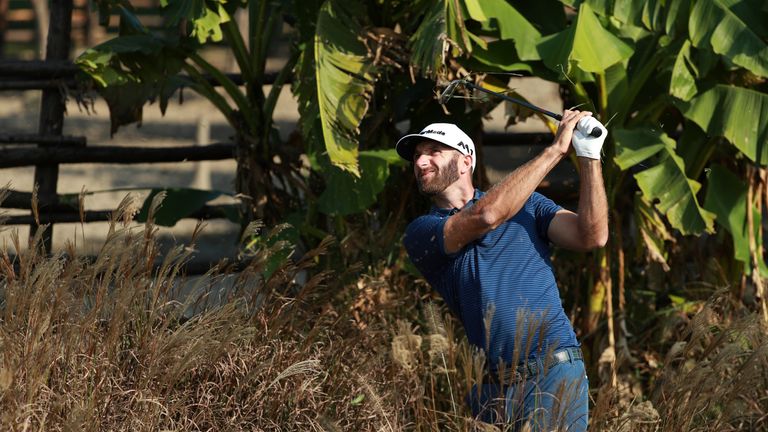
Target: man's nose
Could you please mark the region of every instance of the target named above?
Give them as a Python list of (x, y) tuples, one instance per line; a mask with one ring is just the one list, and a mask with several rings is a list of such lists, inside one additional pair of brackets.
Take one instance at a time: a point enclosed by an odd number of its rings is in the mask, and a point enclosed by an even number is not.
[(414, 164), (418, 167), (423, 167), (428, 165), (428, 159), (427, 155), (423, 154), (417, 156), (414, 162)]

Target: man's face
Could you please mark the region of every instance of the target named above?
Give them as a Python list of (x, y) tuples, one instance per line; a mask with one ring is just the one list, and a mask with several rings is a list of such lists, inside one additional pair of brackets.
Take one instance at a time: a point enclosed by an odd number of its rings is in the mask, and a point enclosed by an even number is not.
[(414, 165), (414, 172), (417, 180), (419, 191), (423, 194), (430, 197), (439, 194), (460, 178), (459, 167), (460, 153), (456, 150), (434, 141), (423, 141), (415, 147), (413, 159)]

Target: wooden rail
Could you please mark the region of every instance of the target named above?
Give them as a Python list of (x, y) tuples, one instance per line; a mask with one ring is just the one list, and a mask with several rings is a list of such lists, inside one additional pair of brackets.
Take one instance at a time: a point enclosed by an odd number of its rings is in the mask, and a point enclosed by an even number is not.
[(98, 163), (130, 164), (147, 163), (178, 162), (231, 159), (235, 157), (235, 145), (228, 143), (216, 143), (211, 145), (172, 147), (140, 147), (104, 146), (79, 148), (75, 147), (48, 147), (0, 149), (0, 168), (7, 168), (34, 165), (45, 163), (51, 164)]

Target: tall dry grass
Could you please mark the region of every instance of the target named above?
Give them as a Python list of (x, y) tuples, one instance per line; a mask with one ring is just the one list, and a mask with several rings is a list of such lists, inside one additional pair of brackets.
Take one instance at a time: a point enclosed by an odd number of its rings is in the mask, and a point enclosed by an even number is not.
[[(247, 268), (232, 274), (224, 264), (196, 281), (183, 277), (184, 264), (194, 255), (194, 243), (161, 254), (157, 244), (157, 229), (150, 221), (140, 227), (132, 221), (138, 204), (128, 197), (114, 214), (107, 240), (93, 262), (80, 258), (74, 238), (65, 252), (46, 257), (37, 238), (26, 248), (10, 230), (3, 234), (17, 254), (14, 262), (5, 251), (0, 260), (0, 430), (23, 431), (201, 430), (296, 431), (470, 431), (513, 430), (509, 425), (487, 425), (474, 419), (464, 401), (473, 384), (482, 380), (483, 355), (469, 347), (458, 323), (430, 299), (432, 293), (422, 282), (384, 261), (362, 273), (355, 266), (342, 273), (319, 270), (316, 266), (333, 242), (328, 239), (296, 261), (285, 260), (276, 271), (264, 272), (285, 245), (266, 240), (245, 251), (251, 260)], [(768, 407), (768, 337), (755, 315), (730, 302), (728, 296), (717, 295), (692, 317), (639, 394), (605, 387), (592, 390), (591, 431), (765, 430)], [(298, 285), (296, 276), (307, 270), (308, 282)]]
[(658, 366), (653, 382), (642, 397), (621, 397), (616, 390), (600, 388), (595, 407), (596, 417), (592, 424), (599, 430), (634, 431), (751, 431), (768, 430), (768, 337), (765, 324), (755, 312), (748, 310), (724, 290), (714, 294), (689, 320), (666, 353), (663, 362)]
[[(79, 258), (74, 242), (66, 252), (49, 257), (42, 253), (39, 238), (23, 249), (17, 234), (7, 234), (18, 258), (13, 263), (6, 252), (0, 260), (0, 430), (102, 431), (213, 430), (286, 430), (402, 430), (406, 403), (396, 393), (398, 375), (387, 358), (388, 336), (385, 331), (359, 330), (346, 311), (334, 312), (332, 285), (327, 285), (328, 275), (319, 271), (301, 287), (292, 282), (298, 272), (312, 267), (329, 240), (297, 262), (287, 260), (266, 281), (261, 275), (273, 251), (266, 247), (251, 251), (251, 265), (233, 276), (217, 268), (192, 287), (184, 282), (182, 268), (194, 252), (194, 245), (179, 246), (160, 258), (156, 241), (157, 228), (150, 222), (140, 228), (131, 222), (138, 205), (129, 197), (115, 213), (107, 240), (93, 263)], [(213, 289), (224, 279), (234, 280), (225, 291)]]
[[(768, 431), (768, 333), (759, 315), (733, 300), (728, 292), (717, 292), (688, 321), (680, 330), (661, 364), (653, 366), (655, 371), (646, 386), (637, 386), (637, 371), (625, 371), (615, 389), (609, 383), (591, 390), (590, 431), (650, 432), (727, 431)], [(453, 333), (454, 321), (447, 315), (437, 329), (433, 326), (435, 305), (426, 305), (425, 327), (419, 331), (410, 323), (401, 321), (392, 344), (393, 360), (411, 376), (411, 389), (417, 389), (413, 398), (420, 401), (414, 412), (420, 426), (415, 430), (493, 431), (530, 430), (528, 425), (516, 429), (510, 424), (489, 425), (478, 422), (463, 404), (463, 398), (480, 379), (484, 361), (482, 354), (470, 350), (465, 339)], [(557, 423), (550, 430), (567, 430), (567, 424)]]

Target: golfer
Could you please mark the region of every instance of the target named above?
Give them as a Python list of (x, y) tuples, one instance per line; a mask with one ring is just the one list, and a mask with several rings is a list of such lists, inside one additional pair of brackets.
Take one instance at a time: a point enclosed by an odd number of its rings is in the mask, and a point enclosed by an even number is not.
[[(485, 422), (513, 424), (516, 430), (527, 423), (532, 430), (586, 430), (588, 419), (588, 386), (582, 354), (571, 324), (562, 306), (550, 259), (550, 244), (577, 251), (603, 247), (608, 240), (607, 207), (599, 153), (608, 132), (590, 113), (566, 110), (552, 144), (486, 192), (473, 188), (472, 175), (477, 163), (474, 142), (455, 125), (444, 123), (431, 124), (418, 133), (404, 136), (395, 144), (398, 155), (412, 162), (420, 193), (431, 199), (433, 206), (429, 212), (411, 222), (406, 231), (404, 243), (411, 260), (463, 324), (469, 342), (484, 353), (486, 361), (484, 381), (476, 385), (467, 397), (474, 415)], [(564, 209), (535, 190), (552, 168), (567, 155), (573, 144), (580, 167), (578, 214)], [(599, 138), (584, 133), (596, 127), (603, 131)]]

